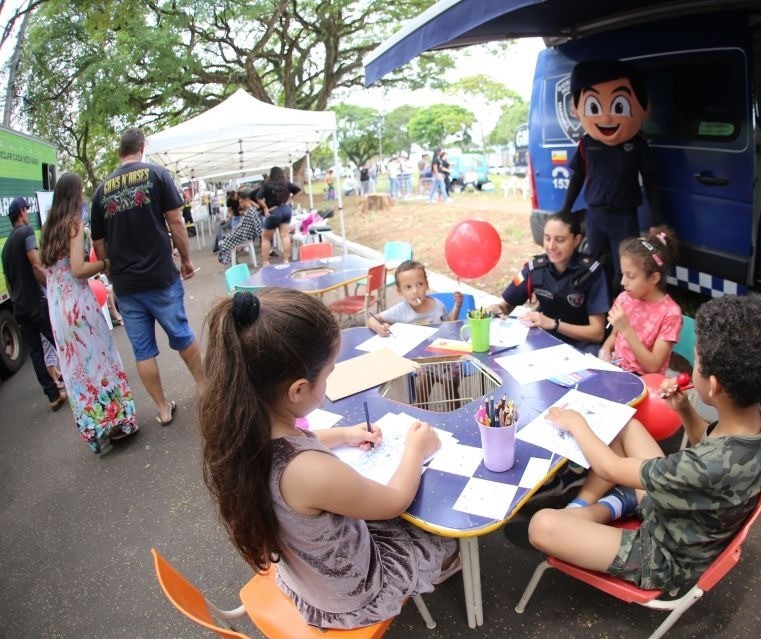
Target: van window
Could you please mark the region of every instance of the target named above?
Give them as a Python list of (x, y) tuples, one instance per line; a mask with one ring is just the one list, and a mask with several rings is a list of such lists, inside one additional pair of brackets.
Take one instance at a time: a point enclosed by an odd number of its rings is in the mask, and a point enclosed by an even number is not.
[(702, 142), (728, 142), (737, 138), (740, 132), (743, 114), (744, 60), (742, 52), (738, 50), (720, 50), (722, 51), (691, 52), (635, 61), (645, 72), (653, 111), (643, 127), (643, 134), (655, 144)]

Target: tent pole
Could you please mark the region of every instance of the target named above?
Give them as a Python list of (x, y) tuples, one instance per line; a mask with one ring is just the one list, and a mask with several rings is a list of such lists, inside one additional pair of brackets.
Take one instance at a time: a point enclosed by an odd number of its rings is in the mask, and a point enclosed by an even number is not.
[(337, 136), (335, 129), (332, 134), (333, 140), (334, 164), (336, 168), (336, 177), (337, 199), (341, 229), (341, 233), (343, 244), (343, 250), (345, 256), (348, 253), (346, 241), (346, 236), (344, 218), (341, 176), (341, 168), (339, 162)]
[(309, 206), (310, 212), (314, 207), (312, 187), (312, 181), (311, 177), (312, 173), (311, 166), (311, 154), (309, 151), (306, 153), (307, 169), (307, 177), (309, 192)]

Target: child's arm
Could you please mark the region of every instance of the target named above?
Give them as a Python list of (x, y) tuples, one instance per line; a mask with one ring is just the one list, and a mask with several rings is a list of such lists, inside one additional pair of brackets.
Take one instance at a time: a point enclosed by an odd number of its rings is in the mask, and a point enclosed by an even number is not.
[(454, 308), (450, 311), (448, 319), (451, 321), (457, 320), (462, 306), (463, 300), (463, 295), (458, 290), (454, 294)]
[(382, 337), (386, 337), (390, 335), (390, 324), (384, 320), (382, 314), (371, 315), (368, 318), (367, 323), (367, 327)]
[(353, 426), (332, 428), (315, 431), (315, 434), (322, 444), (328, 448), (332, 449), (342, 445), (356, 445), (368, 451), (375, 444), (380, 444), (382, 440), (382, 434), (379, 428), (375, 425), (371, 425), (372, 432), (367, 430), (366, 424), (359, 424)]
[(616, 333), (614, 329), (603, 343), (598, 353), (598, 357), (603, 360), (607, 362), (611, 362), (612, 358), (613, 349), (615, 344), (615, 337)]
[[(284, 470), (280, 483), (280, 489), (288, 505), (296, 511), (307, 516), (314, 516), (324, 511), (346, 516), (372, 520), (390, 519), (403, 513), (413, 500), (419, 486), (422, 462), (439, 447), (440, 443), (435, 432), (428, 424), (417, 422), (409, 428), (401, 463), (387, 486), (364, 477), (337, 458), (315, 451), (308, 451), (297, 456)], [(366, 441), (360, 430), (356, 435)], [(335, 430), (352, 431), (348, 428)]]
[(608, 319), (616, 332), (620, 333), (626, 340), (640, 366), (648, 373), (659, 372), (670, 355), (674, 343), (661, 339), (656, 340), (651, 351), (641, 342), (634, 329), (629, 322), (628, 316), (620, 305), (614, 305), (609, 312)]
[(603, 479), (612, 483), (638, 489), (643, 488), (639, 473), (640, 467), (644, 460), (631, 457), (622, 457), (615, 452), (594, 433), (584, 418), (576, 411), (570, 409), (558, 407), (551, 407), (547, 414), (547, 419), (563, 429), (571, 433), (595, 472)]

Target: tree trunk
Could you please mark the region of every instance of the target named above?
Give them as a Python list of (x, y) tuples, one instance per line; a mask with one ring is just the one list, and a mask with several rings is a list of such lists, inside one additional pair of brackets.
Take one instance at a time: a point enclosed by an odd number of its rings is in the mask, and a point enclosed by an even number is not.
[(18, 68), (24, 43), (26, 29), (31, 15), (31, 11), (27, 11), (24, 15), (19, 31), (16, 44), (9, 65), (9, 70), (4, 109), (3, 124), (7, 127), (11, 127), (11, 118), (13, 110), (13, 105), (16, 98), (16, 81), (18, 73)]

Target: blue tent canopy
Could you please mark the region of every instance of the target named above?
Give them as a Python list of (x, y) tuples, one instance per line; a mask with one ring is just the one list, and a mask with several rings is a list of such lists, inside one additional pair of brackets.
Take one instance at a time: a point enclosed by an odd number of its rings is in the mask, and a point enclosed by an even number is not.
[(441, 0), (404, 26), (364, 59), (365, 86), (369, 86), (382, 77), (413, 59), (422, 52), (439, 49), (459, 47), (491, 41), (529, 37), (542, 37), (550, 41), (559, 41), (604, 30), (614, 24), (619, 26), (657, 15), (661, 18), (715, 8), (716, 0), (694, 0), (688, 3), (681, 0)]

